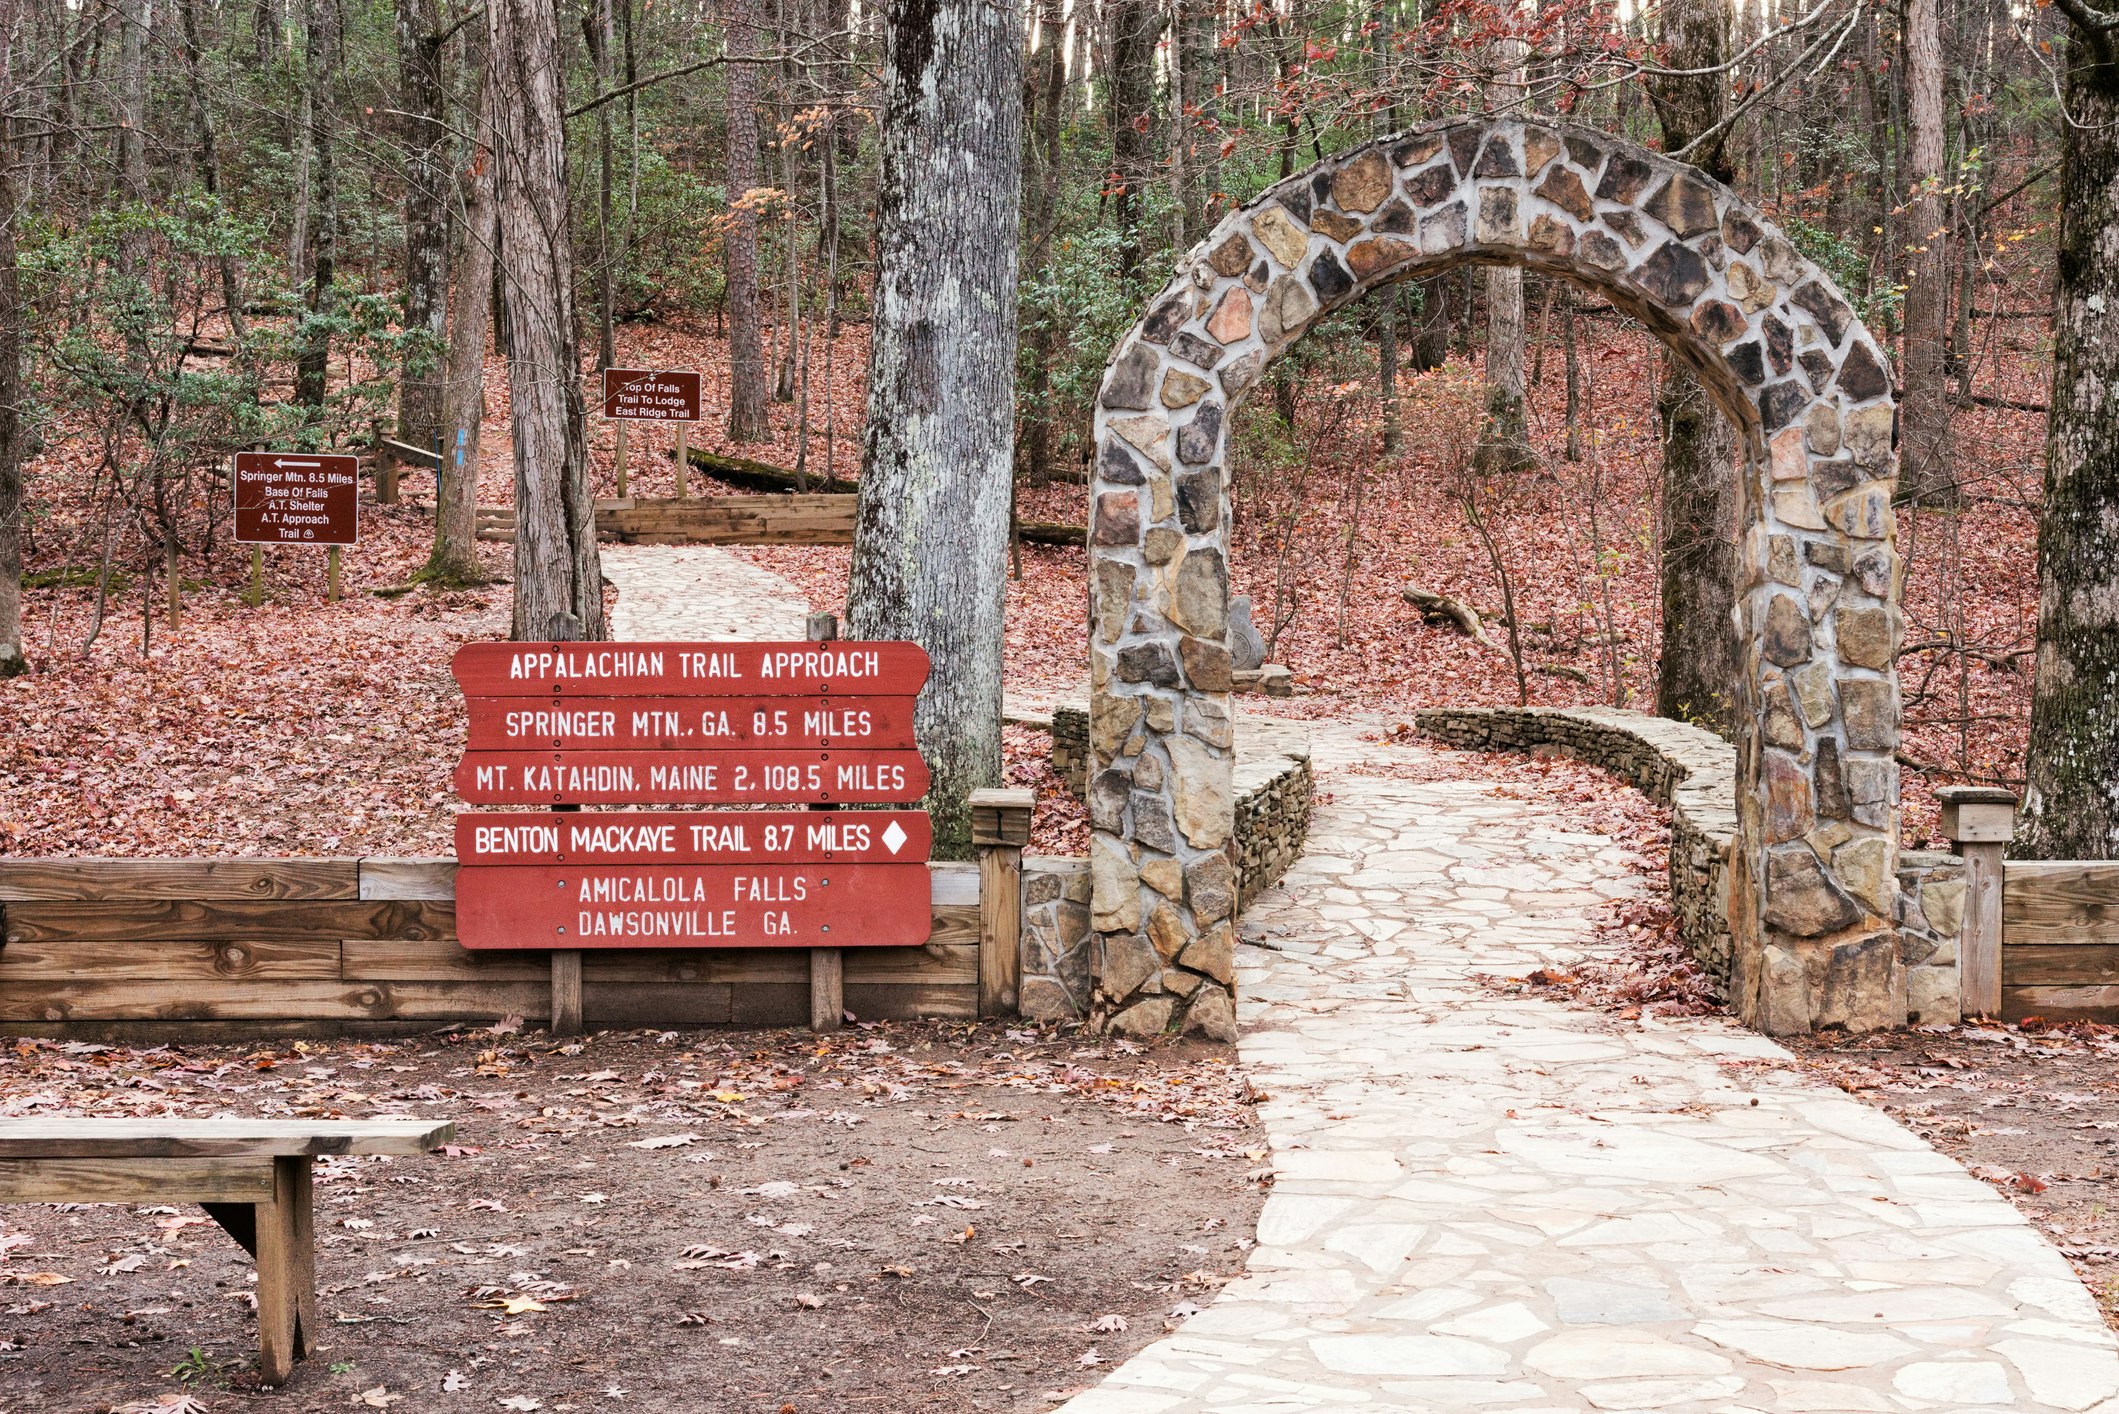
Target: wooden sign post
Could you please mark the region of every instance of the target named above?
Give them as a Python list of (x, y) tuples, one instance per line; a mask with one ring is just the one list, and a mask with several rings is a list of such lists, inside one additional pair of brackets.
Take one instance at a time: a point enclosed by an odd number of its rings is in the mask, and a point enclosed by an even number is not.
[(617, 422), (618, 496), (625, 497), (625, 424), (630, 421), (674, 422), (676, 429), (675, 493), (680, 500), (688, 496), (688, 428), (702, 418), (702, 378), (697, 371), (606, 368), (602, 375), (602, 415)]
[(266, 545), (321, 545), (327, 547), (327, 596), (334, 603), (339, 591), (340, 546), (358, 544), (359, 522), (358, 498), (359, 460), (353, 455), (282, 452), (242, 452), (235, 454), (232, 478), (234, 497), (234, 540), (253, 545), (250, 603), (253, 608), (262, 602), (264, 549)]
[[(555, 1026), (579, 1011), (579, 952), (608, 948), (799, 947), (832, 952), (851, 946), (917, 946), (932, 933), (931, 824), (919, 810), (836, 812), (839, 805), (899, 805), (925, 795), (930, 780), (913, 736), (913, 702), (929, 671), (925, 652), (910, 642), (737, 643), (476, 643), (460, 649), (451, 667), (470, 707), (467, 746), (455, 772), (457, 791), (473, 804), (542, 806), (551, 813), (464, 814), (457, 820), (457, 919), (464, 948), (550, 949), (554, 958)], [(809, 810), (587, 812), (580, 806), (807, 805)]]

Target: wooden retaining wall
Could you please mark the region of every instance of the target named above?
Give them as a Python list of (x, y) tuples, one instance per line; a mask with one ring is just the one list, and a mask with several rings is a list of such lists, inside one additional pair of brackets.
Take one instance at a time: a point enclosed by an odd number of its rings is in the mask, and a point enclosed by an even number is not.
[[(538, 951), (467, 951), (455, 941), (454, 859), (66, 859), (0, 860), (0, 1034), (177, 1040), (223, 1035), (399, 1032), (520, 1017), (541, 1025), (552, 1006), (550, 954)], [(809, 1021), (810, 975), (806, 949), (606, 950), (583, 952), (583, 1021), (586, 1026), (793, 1025)], [(932, 864), (934, 934), (923, 948), (845, 948), (844, 1005), (861, 1019), (978, 1016), (980, 1006), (981, 886), (979, 864)], [(1020, 895), (996, 906), (1020, 910)]]
[(2019, 1020), (2027, 1016), (2119, 1022), (2119, 862), (2009, 861), (2004, 866), (2001, 908), (2001, 976), (2004, 1019)]

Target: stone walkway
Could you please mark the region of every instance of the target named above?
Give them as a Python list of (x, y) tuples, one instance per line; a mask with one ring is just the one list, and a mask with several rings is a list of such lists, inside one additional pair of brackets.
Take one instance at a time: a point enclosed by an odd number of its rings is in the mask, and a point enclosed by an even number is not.
[(1068, 1414), (1357, 1410), (1365, 1414), (1555, 1414), (1559, 1411), (2085, 1411), (2119, 1414), (2119, 1356), (2092, 1300), (2063, 1259), (1997, 1194), (1878, 1111), (1794, 1072), (1778, 1045), (1721, 1020), (1635, 1024), (1538, 996), (1502, 994), (1488, 980), (1581, 956), (1591, 911), (1634, 887), (1621, 851), (1604, 838), (1573, 832), (1540, 805), (1492, 795), (1475, 779), (1425, 783), (1388, 773), (1422, 754), (1334, 726), (1313, 736), (1320, 803), (1307, 856), (1247, 915), (1239, 981), (1243, 1062), (1260, 1090), (1277, 1173), (1246, 1274), (1199, 1314), (1063, 1407)]
[(803, 641), (809, 606), (789, 582), (718, 547), (670, 546), (604, 546), (601, 553), (604, 576), (618, 591), (610, 636), (619, 641), (736, 640)]

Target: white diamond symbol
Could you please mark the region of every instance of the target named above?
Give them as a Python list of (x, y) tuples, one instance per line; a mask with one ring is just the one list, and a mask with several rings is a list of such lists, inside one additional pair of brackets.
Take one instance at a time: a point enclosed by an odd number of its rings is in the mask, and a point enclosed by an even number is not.
[(907, 833), (897, 821), (892, 820), (882, 834), (882, 839), (892, 854), (896, 854), (908, 838)]

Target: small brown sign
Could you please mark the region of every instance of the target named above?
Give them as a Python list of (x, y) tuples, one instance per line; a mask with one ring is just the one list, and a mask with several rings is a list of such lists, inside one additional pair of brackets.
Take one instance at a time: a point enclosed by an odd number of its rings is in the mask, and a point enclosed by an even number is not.
[(701, 375), (695, 371), (626, 369), (610, 368), (603, 370), (602, 409), (606, 419), (698, 423), (702, 418)]
[(358, 542), (359, 460), (353, 455), (282, 452), (240, 452), (234, 458), (234, 538), (238, 543), (325, 545), (352, 545)]

